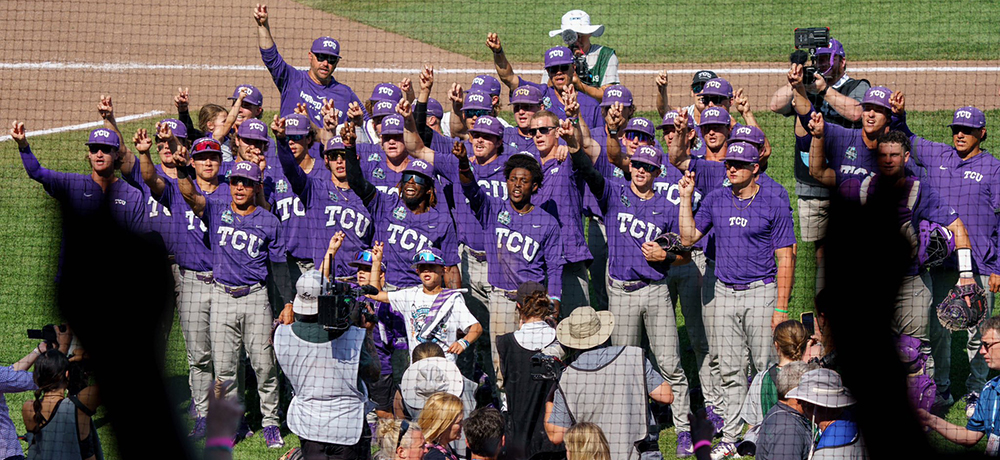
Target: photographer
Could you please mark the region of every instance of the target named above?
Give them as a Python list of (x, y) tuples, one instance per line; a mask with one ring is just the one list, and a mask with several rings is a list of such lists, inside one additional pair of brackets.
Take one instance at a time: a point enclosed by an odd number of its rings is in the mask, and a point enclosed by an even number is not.
[[(844, 46), (838, 40), (830, 39), (826, 46), (815, 48), (816, 73), (812, 77), (812, 83), (805, 85), (806, 95), (816, 111), (822, 113), (826, 121), (847, 128), (856, 129), (861, 128), (862, 107), (861, 102), (871, 85), (866, 79), (856, 80), (846, 74), (847, 61)], [(830, 194), (829, 190), (810, 175), (808, 158), (809, 144), (802, 140), (808, 131), (796, 119), (794, 127), (797, 138), (794, 160), (794, 170), (802, 241), (814, 243), (817, 269), (816, 291), (822, 290), (823, 282), (823, 262), (824, 254), (822, 241), (825, 235)], [(773, 112), (788, 116), (795, 115), (792, 105), (795, 88), (789, 83), (776, 90), (769, 105)], [(790, 58), (792, 66), (808, 64), (809, 54), (800, 49), (795, 51)]]
[[(549, 37), (561, 36), (565, 44), (573, 53), (577, 72), (573, 82), (577, 90), (600, 100), (606, 87), (620, 82), (618, 75), (619, 60), (615, 50), (609, 47), (591, 43), (591, 37), (599, 37), (604, 34), (604, 25), (591, 25), (590, 16), (582, 10), (571, 10), (562, 16), (560, 29), (549, 31)], [(548, 79), (544, 77), (542, 83), (546, 83)]]
[[(349, 326), (343, 330), (328, 330), (319, 323), (319, 303), (323, 282), (321, 272), (311, 269), (303, 274), (296, 283), (297, 294), (293, 302), (294, 322), (290, 325), (280, 324), (274, 332), (274, 350), (278, 363), (291, 383), (295, 394), (288, 409), (287, 422), (289, 429), (299, 437), (305, 459), (366, 458), (370, 456), (371, 432), (365, 420), (368, 387), (380, 377), (380, 367), (370, 332), (358, 326)], [(369, 330), (374, 324), (364, 323)]]

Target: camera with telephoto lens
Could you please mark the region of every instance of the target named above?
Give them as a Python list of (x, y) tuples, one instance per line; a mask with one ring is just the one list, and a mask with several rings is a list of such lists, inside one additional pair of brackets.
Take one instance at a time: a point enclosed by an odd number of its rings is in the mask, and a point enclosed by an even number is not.
[(591, 73), (584, 54), (577, 43), (578, 39), (578, 35), (574, 30), (567, 29), (562, 31), (561, 37), (566, 45), (572, 52), (577, 76), (586, 85), (593, 85), (593, 77)]
[[(796, 28), (794, 31), (794, 38), (796, 51), (792, 53), (790, 60), (792, 63), (804, 65), (803, 72), (803, 83), (809, 85), (813, 83), (815, 79), (815, 73), (817, 73), (816, 50), (822, 48), (829, 47), (830, 41), (830, 32), (828, 27), (815, 27), (811, 28)], [(805, 66), (807, 59), (811, 65)]]
[(531, 366), (531, 376), (532, 380), (541, 380), (558, 381), (565, 369), (565, 365), (558, 358), (540, 353), (536, 353), (530, 358)]
[(324, 283), (323, 292), (318, 298), (318, 321), (326, 330), (335, 331), (345, 331), (352, 325), (361, 327), (365, 323), (373, 323), (377, 320), (375, 316), (369, 309), (370, 303), (360, 300), (364, 295), (373, 295), (378, 293), (378, 289), (370, 285), (356, 286), (346, 283), (338, 282), (334, 283)]
[[(48, 324), (39, 329), (27, 329), (27, 337), (30, 339), (41, 340), (43, 341), (52, 348), (58, 347), (58, 342), (57, 338), (56, 325), (52, 324)], [(59, 332), (66, 332), (66, 325), (59, 325)]]

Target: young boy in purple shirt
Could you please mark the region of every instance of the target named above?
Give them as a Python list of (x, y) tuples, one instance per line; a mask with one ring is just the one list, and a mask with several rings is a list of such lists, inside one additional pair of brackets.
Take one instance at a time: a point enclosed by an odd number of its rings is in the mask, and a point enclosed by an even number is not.
[(289, 274), (287, 269), (285, 244), (278, 218), (255, 204), (261, 189), (261, 171), (256, 164), (249, 162), (236, 162), (229, 177), (231, 201), (221, 206), (198, 191), (191, 178), (196, 173), (187, 167), (178, 169), (178, 186), (185, 200), (195, 214), (205, 221), (212, 250), (212, 265), (215, 288), (212, 292), (211, 323), (210, 329), (214, 368), (217, 380), (236, 379), (241, 349), (245, 349), (257, 376), (264, 437), (269, 448), (279, 448), (284, 444), (280, 434), (278, 412), (278, 377), (273, 348), (269, 341), (272, 319), (264, 284), (271, 266), (280, 299), (286, 299), (291, 291)]
[(706, 310), (705, 326), (713, 353), (718, 355), (722, 381), (724, 426), (722, 442), (716, 448), (720, 454), (735, 451), (735, 442), (741, 433), (739, 414), (740, 402), (747, 392), (744, 352), (749, 348), (752, 361), (757, 369), (767, 369), (773, 362), (772, 328), (788, 318), (788, 306), (794, 270), (793, 246), (796, 242), (789, 199), (776, 189), (758, 184), (759, 154), (755, 146), (738, 141), (728, 145), (725, 160), (730, 185), (716, 188), (707, 194), (700, 204), (697, 214), (693, 212), (691, 200), (695, 187), (695, 172), (689, 170), (681, 181), (680, 232), (683, 245), (692, 245), (710, 230), (714, 229), (717, 252), (715, 274), (717, 278), (712, 308)]

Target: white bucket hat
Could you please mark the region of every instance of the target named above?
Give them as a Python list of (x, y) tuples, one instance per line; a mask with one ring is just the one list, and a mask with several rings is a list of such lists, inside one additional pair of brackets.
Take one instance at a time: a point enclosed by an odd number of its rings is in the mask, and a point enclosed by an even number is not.
[(585, 12), (581, 10), (571, 10), (563, 15), (561, 21), (561, 28), (549, 32), (550, 37), (555, 37), (559, 35), (565, 30), (572, 30), (580, 34), (584, 34), (591, 35), (595, 37), (600, 37), (604, 32), (604, 25), (591, 25), (591, 20), (589, 15)]
[(417, 409), (423, 409), (426, 400), (433, 394), (439, 392), (445, 392), (462, 398), (464, 386), (463, 376), (455, 364), (442, 357), (429, 357), (421, 360), (410, 366), (404, 373), (400, 385), (403, 400), (409, 405)]
[(574, 309), (570, 316), (557, 325), (557, 338), (561, 344), (567, 347), (582, 350), (593, 348), (605, 342), (610, 338), (614, 325), (614, 315), (608, 311), (595, 311), (592, 307), (583, 306)]

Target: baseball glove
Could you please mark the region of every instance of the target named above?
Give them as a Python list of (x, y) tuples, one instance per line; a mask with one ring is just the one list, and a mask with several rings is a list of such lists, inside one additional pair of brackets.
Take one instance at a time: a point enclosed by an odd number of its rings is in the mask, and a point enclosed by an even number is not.
[(987, 308), (987, 303), (984, 289), (976, 284), (958, 285), (951, 289), (946, 297), (937, 307), (937, 315), (942, 325), (952, 331), (965, 330), (975, 327), (984, 319)]
[(687, 252), (691, 251), (691, 247), (685, 246), (681, 243), (681, 238), (677, 233), (669, 232), (658, 236), (654, 241), (659, 244), (661, 248), (670, 253), (677, 254), (683, 252)]

